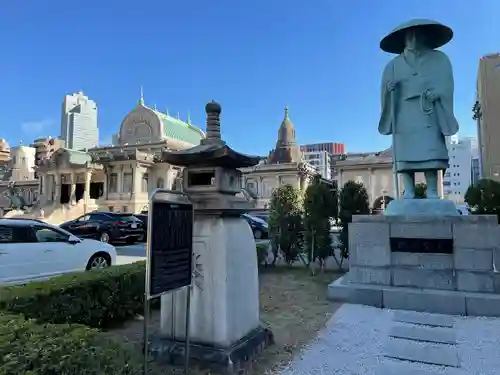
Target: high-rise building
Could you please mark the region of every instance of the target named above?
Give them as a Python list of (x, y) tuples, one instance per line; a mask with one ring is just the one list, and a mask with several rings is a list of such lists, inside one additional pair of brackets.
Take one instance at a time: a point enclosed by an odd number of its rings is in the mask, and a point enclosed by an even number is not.
[(331, 154), (326, 151), (318, 151), (316, 152), (303, 152), (303, 159), (313, 166), (314, 166), (324, 179), (331, 180), (332, 176), (331, 171)]
[(70, 95), (66, 95), (63, 101), (62, 109), (61, 130), (61, 137), (65, 142), (67, 148), (77, 150), (89, 149), (98, 146), (99, 134), (97, 120), (97, 106), (95, 102), (91, 100), (81, 92)]
[(481, 177), (500, 181), (500, 148), (497, 143), (500, 138), (500, 107), (499, 103), (500, 93), (500, 53), (483, 56), (480, 60), (477, 81), (477, 100), (474, 106), (474, 118), (477, 122)]
[(345, 144), (332, 142), (325, 143), (307, 144), (300, 146), (302, 152), (315, 152), (326, 151), (332, 155), (341, 155), (346, 154), (346, 149)]
[(463, 204), (466, 192), (473, 180), (473, 146), (476, 140), (472, 138), (458, 138), (457, 136), (447, 137), (447, 143), (449, 158), (449, 167), (444, 174), (443, 183), (443, 192), (445, 198), (453, 201), (457, 204)]

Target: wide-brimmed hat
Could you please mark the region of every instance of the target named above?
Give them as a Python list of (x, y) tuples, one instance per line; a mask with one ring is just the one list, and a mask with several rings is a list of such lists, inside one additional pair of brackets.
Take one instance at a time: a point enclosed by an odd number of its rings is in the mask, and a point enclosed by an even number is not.
[(404, 23), (395, 28), (391, 33), (384, 37), (380, 43), (380, 47), (383, 51), (391, 53), (399, 54), (403, 52), (405, 47), (405, 35), (407, 30), (413, 28), (419, 28), (426, 36), (426, 43), (428, 47), (433, 49), (441, 47), (450, 41), (453, 37), (453, 33), (452, 29), (436, 21), (424, 19), (415, 19)]

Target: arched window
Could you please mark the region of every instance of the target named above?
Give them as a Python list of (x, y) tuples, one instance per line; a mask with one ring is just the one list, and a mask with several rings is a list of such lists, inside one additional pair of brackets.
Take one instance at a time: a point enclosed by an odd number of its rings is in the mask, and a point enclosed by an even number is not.
[(157, 184), (157, 188), (162, 189), (163, 189), (165, 185), (164, 183), (164, 179), (160, 177), (159, 179), (158, 177)]

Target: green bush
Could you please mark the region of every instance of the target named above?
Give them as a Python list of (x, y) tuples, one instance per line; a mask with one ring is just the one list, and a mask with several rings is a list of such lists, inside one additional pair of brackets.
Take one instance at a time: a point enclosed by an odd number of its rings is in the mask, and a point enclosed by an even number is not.
[(268, 253), (269, 243), (267, 242), (265, 243), (260, 243), (256, 245), (258, 266), (264, 263), (267, 257)]
[(109, 336), (94, 329), (79, 325), (57, 324), (39, 324), (34, 320), (26, 320), (22, 315), (14, 316), (0, 314), (0, 374), (5, 375), (113, 375), (118, 374), (129, 375), (141, 373), (141, 356), (130, 347), (117, 341)]
[(17, 313), (44, 323), (76, 323), (97, 328), (104, 328), (121, 323), (143, 312), (145, 276), (145, 261), (131, 264), (113, 267), (107, 269), (76, 273), (53, 278), (45, 281), (33, 282), (23, 285), (0, 288), (0, 309), (10, 313)]

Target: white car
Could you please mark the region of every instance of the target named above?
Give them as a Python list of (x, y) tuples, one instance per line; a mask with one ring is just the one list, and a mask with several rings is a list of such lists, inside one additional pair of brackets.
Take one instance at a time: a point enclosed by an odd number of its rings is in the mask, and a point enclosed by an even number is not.
[(116, 264), (116, 250), (112, 245), (91, 239), (80, 239), (68, 232), (58, 227), (38, 220), (20, 219), (7, 219), (0, 219), (0, 284), (21, 284), (29, 281), (45, 279), (70, 272), (81, 271), (112, 266)]

